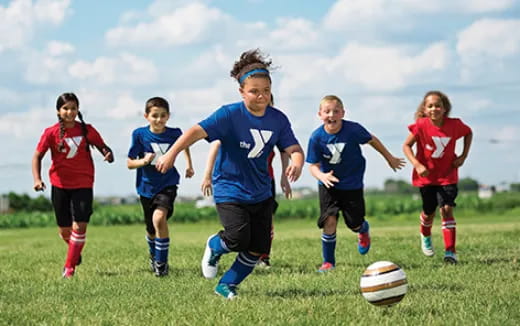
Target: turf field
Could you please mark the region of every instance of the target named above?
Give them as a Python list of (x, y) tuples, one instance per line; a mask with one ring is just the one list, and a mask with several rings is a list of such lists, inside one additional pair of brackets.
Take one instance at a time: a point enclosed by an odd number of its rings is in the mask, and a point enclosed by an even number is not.
[[(256, 268), (239, 289), (239, 298), (230, 302), (212, 293), (218, 280), (205, 280), (200, 273), (200, 260), (207, 237), (219, 229), (219, 223), (171, 224), (170, 275), (159, 279), (148, 271), (144, 226), (90, 226), (82, 263), (73, 279), (64, 281), (60, 276), (67, 246), (59, 239), (56, 228), (41, 228), (0, 230), (0, 325), (301, 325), (407, 325), (476, 325), (520, 325), (520, 219), (515, 217), (462, 218), (457, 219), (459, 265), (446, 267), (442, 260), (442, 243), (439, 220), (434, 221), (433, 238), (437, 253), (433, 258), (423, 257), (419, 246), (418, 223), (371, 222), (372, 248), (367, 256), (357, 254), (355, 235), (343, 227), (338, 230), (337, 255), (337, 269), (324, 275), (316, 272), (321, 262), (320, 230), (309, 220), (275, 222), (275, 236), (272, 255), (272, 268), (268, 270)], [(366, 302), (359, 292), (359, 278), (366, 266), (378, 260), (389, 260), (401, 266), (408, 276), (409, 290), (402, 302), (390, 308), (375, 307)], [(220, 275), (234, 261), (234, 253), (222, 257)]]

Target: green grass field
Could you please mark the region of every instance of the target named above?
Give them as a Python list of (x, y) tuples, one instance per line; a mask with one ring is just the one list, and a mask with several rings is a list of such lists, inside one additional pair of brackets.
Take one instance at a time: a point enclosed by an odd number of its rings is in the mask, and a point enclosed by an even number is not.
[[(433, 258), (424, 257), (419, 249), (418, 223), (387, 221), (383, 223), (372, 222), (372, 248), (367, 256), (360, 256), (356, 249), (356, 236), (343, 227), (338, 230), (337, 267), (332, 273), (322, 274), (315, 272), (321, 261), (320, 230), (309, 220), (275, 222), (276, 231), (272, 256), (273, 267), (269, 270), (257, 269), (241, 285), (237, 300), (227, 301), (212, 292), (218, 280), (205, 280), (200, 273), (200, 262), (206, 238), (219, 229), (218, 223), (176, 224), (171, 222), (170, 276), (158, 279), (148, 271), (144, 226), (90, 227), (81, 265), (73, 280), (60, 279), (66, 248), (54, 228), (41, 228), (0, 230), (0, 325), (308, 325), (456, 325), (520, 325), (520, 220), (516, 217), (482, 218), (458, 218), (458, 248), (460, 264), (456, 266), (445, 266), (442, 261), (442, 242), (439, 220), (435, 221), (433, 235), (437, 253)], [(359, 278), (366, 266), (378, 260), (390, 260), (400, 265), (408, 276), (409, 290), (402, 302), (390, 308), (371, 306), (359, 293)], [(234, 254), (222, 257), (220, 274), (232, 264)]]

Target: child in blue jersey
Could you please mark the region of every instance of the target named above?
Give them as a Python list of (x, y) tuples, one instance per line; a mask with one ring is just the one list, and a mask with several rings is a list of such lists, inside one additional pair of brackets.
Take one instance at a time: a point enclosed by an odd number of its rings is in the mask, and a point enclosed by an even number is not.
[(271, 97), (271, 80), (269, 70), (271, 63), (257, 49), (244, 52), (231, 70), (231, 76), (237, 80), (243, 101), (222, 106), (206, 119), (191, 128), (181, 136), (168, 152), (159, 159), (156, 166), (159, 171), (164, 172), (172, 167), (178, 154), (193, 143), (203, 138), (209, 141), (219, 140), (221, 145), (215, 165), (215, 171), (213, 175), (213, 192), (217, 210), (224, 230), (208, 238), (201, 265), (204, 277), (211, 279), (216, 277), (218, 263), (221, 256), (232, 251), (239, 252), (229, 270), (225, 272), (215, 289), (216, 294), (232, 300), (237, 294), (237, 287), (253, 270), (261, 254), (268, 252), (269, 248), (273, 206), (271, 190), (271, 181), (268, 170), (268, 157), (275, 146), (289, 154), (292, 161), (285, 172), (289, 181), (293, 182), (299, 178), (304, 161), (303, 151), (294, 135), (290, 123), (285, 114), (269, 105)]
[(347, 227), (358, 234), (358, 252), (363, 255), (369, 251), (370, 247), (369, 225), (365, 218), (365, 207), (363, 191), (363, 180), (365, 169), (365, 159), (362, 155), (360, 145), (368, 143), (383, 156), (394, 171), (404, 166), (404, 160), (393, 156), (385, 147), (378, 138), (370, 133), (362, 126), (355, 122), (344, 120), (345, 111), (341, 99), (333, 95), (328, 95), (321, 100), (318, 114), (324, 125), (315, 130), (310, 137), (306, 162), (310, 164), (310, 172), (318, 181), (319, 187), (320, 209), (321, 214), (318, 220), (318, 227), (324, 230), (321, 237), (322, 243), (323, 264), (318, 271), (325, 272), (332, 270), (335, 266), (336, 233), (339, 211), (341, 211)]
[[(128, 154), (127, 165), (129, 169), (137, 169), (136, 186), (140, 199), (143, 208), (147, 234), (146, 239), (148, 243), (150, 256), (149, 261), (151, 270), (159, 277), (168, 275), (168, 254), (170, 241), (167, 220), (172, 216), (174, 208), (173, 204), (177, 194), (177, 187), (180, 177), (175, 167), (163, 174), (157, 171), (154, 165), (157, 161), (183, 133), (180, 129), (167, 127), (166, 124), (170, 116), (169, 105), (165, 99), (160, 97), (153, 97), (146, 102), (144, 118), (149, 122), (148, 126), (138, 128), (133, 131), (131, 144)], [(189, 149), (185, 148), (185, 154), (187, 162), (186, 177), (191, 178), (194, 173)]]

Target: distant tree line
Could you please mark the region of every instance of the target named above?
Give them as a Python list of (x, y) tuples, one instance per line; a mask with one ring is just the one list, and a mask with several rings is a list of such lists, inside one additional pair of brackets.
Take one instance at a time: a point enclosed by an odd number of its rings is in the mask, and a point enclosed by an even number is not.
[[(9, 202), (10, 211), (17, 211), (46, 212), (52, 210), (52, 204), (49, 199), (42, 195), (32, 199), (28, 194), (18, 194), (11, 192), (7, 194)], [(417, 189), (407, 182), (402, 180), (387, 179), (384, 183), (384, 189), (372, 191), (374, 193), (401, 194), (417, 194)], [(477, 180), (470, 178), (463, 178), (459, 180), (458, 186), (460, 191), (476, 192), (479, 188), (479, 183)], [(511, 183), (510, 188), (511, 192), (520, 192), (520, 183)]]

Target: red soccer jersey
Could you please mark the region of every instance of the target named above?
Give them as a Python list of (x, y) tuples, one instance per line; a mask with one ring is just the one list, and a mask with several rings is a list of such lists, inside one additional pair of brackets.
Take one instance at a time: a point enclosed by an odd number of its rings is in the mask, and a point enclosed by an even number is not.
[[(36, 150), (44, 155), (49, 148), (51, 151), (52, 164), (49, 171), (50, 182), (54, 186), (66, 189), (92, 188), (94, 181), (94, 166), (91, 154), (87, 149), (80, 122), (76, 122), (73, 128), (65, 128), (65, 133), (63, 137), (63, 150), (59, 152), (58, 147), (60, 140), (60, 124), (58, 123), (46, 129), (42, 135), (36, 149)], [(87, 135), (89, 144), (103, 148), (105, 144), (99, 133), (91, 125), (87, 124)]]
[(439, 127), (434, 125), (429, 118), (421, 118), (417, 120), (415, 124), (410, 125), (408, 128), (415, 137), (417, 146), (416, 155), (417, 160), (427, 168), (429, 172), (429, 176), (423, 177), (419, 176), (413, 168), (412, 182), (414, 186), (420, 187), (428, 185), (441, 185), (456, 184), (458, 181), (458, 169), (453, 167), (452, 164), (456, 157), (455, 148), (457, 139), (468, 135), (472, 130), (458, 118), (448, 118), (446, 117), (442, 126)]

